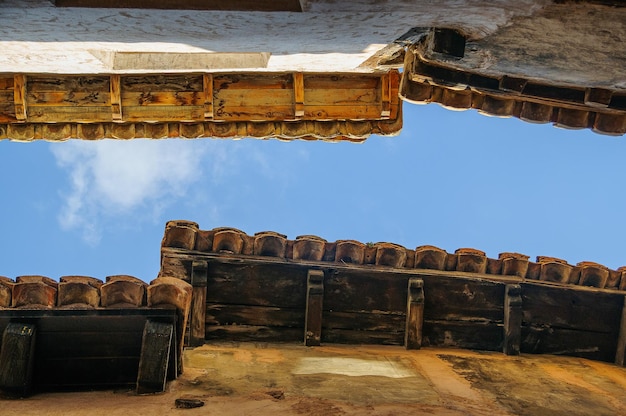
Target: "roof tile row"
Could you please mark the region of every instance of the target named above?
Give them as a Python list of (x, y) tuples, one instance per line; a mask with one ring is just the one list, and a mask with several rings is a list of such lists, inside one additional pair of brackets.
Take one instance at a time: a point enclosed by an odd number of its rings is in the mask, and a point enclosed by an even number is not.
[[(397, 244), (383, 242), (366, 244), (353, 240), (339, 240), (331, 243), (318, 236), (308, 235), (297, 236), (295, 240), (289, 240), (285, 235), (270, 231), (259, 232), (251, 236), (235, 228), (217, 228), (210, 230), (200, 230), (197, 223), (190, 221), (171, 221), (167, 223), (162, 243), (162, 248), (176, 248), (203, 252), (224, 253), (275, 257), (299, 261), (330, 262), (361, 265), (372, 265), (399, 268), (414, 268), (496, 275), (514, 276), (526, 279), (610, 289), (626, 290), (626, 267), (612, 270), (598, 263), (586, 261), (571, 265), (564, 260), (552, 257), (538, 256), (535, 262), (529, 261), (529, 256), (520, 253), (502, 252), (497, 259), (488, 258), (484, 252), (473, 248), (460, 248), (451, 254), (438, 247), (427, 245), (409, 249)], [(176, 262), (171, 263), (164, 257), (161, 274), (169, 274), (169, 268), (176, 268)]]

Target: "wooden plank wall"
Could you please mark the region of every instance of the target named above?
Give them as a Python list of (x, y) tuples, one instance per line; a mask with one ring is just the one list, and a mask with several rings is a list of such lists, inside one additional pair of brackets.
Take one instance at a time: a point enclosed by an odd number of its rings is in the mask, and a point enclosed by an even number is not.
[(400, 112), (399, 88), (399, 73), (394, 70), (385, 73), (347, 74), (325, 73), (192, 73), (168, 74), (52, 75), (17, 74), (0, 76), (0, 123), (113, 123), (155, 122), (252, 121), (265, 122), (294, 120), (396, 120)]
[(408, 294), (409, 278), (423, 290), (423, 319), (421, 331), (413, 335), (411, 349), (423, 346), (451, 347), (505, 352), (510, 355), (522, 353), (560, 354), (613, 362), (617, 359), (619, 338), (625, 338), (622, 319), (625, 295), (616, 291), (570, 286), (566, 287), (503, 277), (500, 281), (494, 275), (489, 279), (459, 273), (449, 275), (416, 269), (410, 272), (347, 265), (328, 267), (312, 264), (296, 264), (288, 262), (240, 261), (213, 258), (209, 260), (206, 305), (206, 340), (303, 342), (305, 328), (307, 296), (307, 277), (313, 269), (324, 276), (319, 288), (323, 291), (321, 333), (321, 343), (377, 344), (404, 345), (407, 320), (407, 310), (412, 298)]

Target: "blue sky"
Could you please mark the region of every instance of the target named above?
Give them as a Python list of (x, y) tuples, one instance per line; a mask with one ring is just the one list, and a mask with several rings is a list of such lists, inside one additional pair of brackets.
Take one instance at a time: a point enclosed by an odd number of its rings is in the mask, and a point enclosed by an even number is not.
[(430, 243), (451, 252), (460, 247), (477, 247), (493, 257), (504, 251), (516, 251), (532, 256), (545, 255), (563, 258), (573, 264), (587, 259), (615, 268), (626, 264), (622, 240), (626, 232), (624, 217), (626, 166), (622, 161), (626, 151), (625, 139), (599, 135), (587, 130), (571, 131), (509, 119), (488, 118), (472, 111), (453, 112), (436, 105), (420, 106), (405, 104), (405, 126), (399, 137), (371, 137), (363, 144), (265, 140), (149, 140), (48, 143), (19, 143), (0, 141), (1, 204), (0, 275), (42, 274), (53, 278), (76, 273), (104, 279), (107, 275), (130, 274), (149, 281), (156, 276), (159, 266), (159, 248), (166, 220), (181, 219), (197, 221), (202, 229), (231, 225), (250, 234), (271, 229), (295, 238), (299, 234), (316, 234), (329, 240), (356, 239), (364, 242), (391, 241), (411, 248)]

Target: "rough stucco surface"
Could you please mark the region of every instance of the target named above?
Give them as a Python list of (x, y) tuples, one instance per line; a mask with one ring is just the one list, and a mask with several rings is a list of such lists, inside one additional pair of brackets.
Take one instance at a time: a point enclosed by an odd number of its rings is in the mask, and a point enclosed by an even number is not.
[[(155, 414), (276, 416), (281, 415), (401, 415), (430, 414), (455, 416), (468, 415), (568, 415), (611, 415), (626, 414), (626, 369), (582, 359), (548, 356), (530, 356), (512, 357), (497, 353), (479, 353), (449, 349), (427, 349), (407, 351), (399, 347), (329, 345), (311, 348), (295, 345), (222, 343), (205, 345), (185, 352), (185, 374), (170, 384), (165, 394), (138, 396), (126, 390), (76, 393), (48, 393), (21, 400), (2, 401), (2, 415), (125, 416)], [(174, 408), (176, 398), (196, 398), (206, 403), (203, 407), (185, 410)]]
[(444, 26), (461, 28), (473, 38), (484, 36), (507, 24), (514, 16), (527, 15), (547, 4), (547, 0), (518, 0), (482, 1), (454, 0), (421, 2), (418, 7), (410, 0), (384, 1), (307, 1), (304, 13), (256, 13), (168, 10), (110, 9), (55, 8), (48, 0), (0, 0), (0, 47), (3, 51), (0, 61), (0, 72), (98, 73), (112, 71), (92, 54), (90, 50), (170, 52), (271, 52), (267, 70), (352, 71), (375, 52), (415, 26)]
[(582, 85), (589, 87), (603, 87), (613, 89), (626, 89), (626, 46), (626, 8), (620, 8), (586, 4), (549, 5), (529, 17), (515, 17), (509, 25), (502, 28), (482, 39), (468, 44), (465, 55), (456, 65), (454, 60), (447, 61), (450, 64), (471, 71), (477, 70), (486, 74), (507, 74), (528, 78), (548, 80), (552, 83)]

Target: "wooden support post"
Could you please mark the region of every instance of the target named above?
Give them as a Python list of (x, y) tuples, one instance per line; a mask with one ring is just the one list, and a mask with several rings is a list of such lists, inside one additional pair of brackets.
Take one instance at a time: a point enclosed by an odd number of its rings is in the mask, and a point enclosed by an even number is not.
[(521, 286), (517, 284), (510, 284), (505, 286), (504, 311), (504, 335), (503, 352), (507, 355), (519, 355), (520, 353), (521, 334), (522, 322), (522, 309)]
[(615, 363), (620, 366), (624, 366), (626, 362), (626, 296), (624, 299), (624, 305), (622, 311), (621, 321), (620, 328), (617, 345)]
[(381, 119), (389, 119), (391, 112), (391, 77), (389, 73), (384, 73), (381, 78), (381, 96), (382, 102), (381, 115)]
[(0, 389), (10, 394), (14, 394), (20, 396), (27, 396), (30, 392), (32, 385), (32, 380), (35, 346), (36, 325), (32, 324), (16, 323), (11, 322), (6, 326), (2, 339), (2, 343), (0, 351)]
[(306, 346), (319, 346), (321, 343), (322, 316), (323, 304), (324, 286), (323, 285), (324, 275), (323, 271), (317, 270), (309, 270), (307, 277), (307, 294), (305, 318), (305, 333), (304, 342)]
[(26, 94), (26, 90), (27, 82), (26, 75), (22, 74), (15, 74), (14, 77), (14, 102), (16, 119), (19, 121), (26, 121), (27, 117)]
[(204, 102), (204, 118), (211, 121), (214, 117), (213, 100), (213, 74), (204, 74), (203, 77)]
[(420, 349), (422, 342), (422, 333), (424, 309), (424, 301), (423, 280), (418, 278), (410, 278), (408, 282), (407, 305), (407, 311), (405, 333), (405, 349)]
[(142, 345), (136, 389), (138, 394), (161, 392), (165, 390), (168, 373), (168, 367), (171, 355), (172, 341), (174, 333), (174, 324), (148, 320), (145, 325), (142, 340)]
[(121, 122), (123, 118), (122, 113), (121, 90), (121, 79), (119, 74), (114, 74), (110, 76), (110, 94), (112, 117), (113, 122)]
[(206, 312), (207, 282), (208, 266), (206, 261), (193, 261), (192, 266), (191, 282), (193, 287), (192, 298), (190, 322), (190, 327), (189, 346), (199, 346), (204, 344), (205, 338)]
[(294, 114), (296, 118), (304, 117), (304, 84), (303, 73), (299, 72), (295, 72), (293, 75), (294, 89), (294, 99), (295, 105)]

